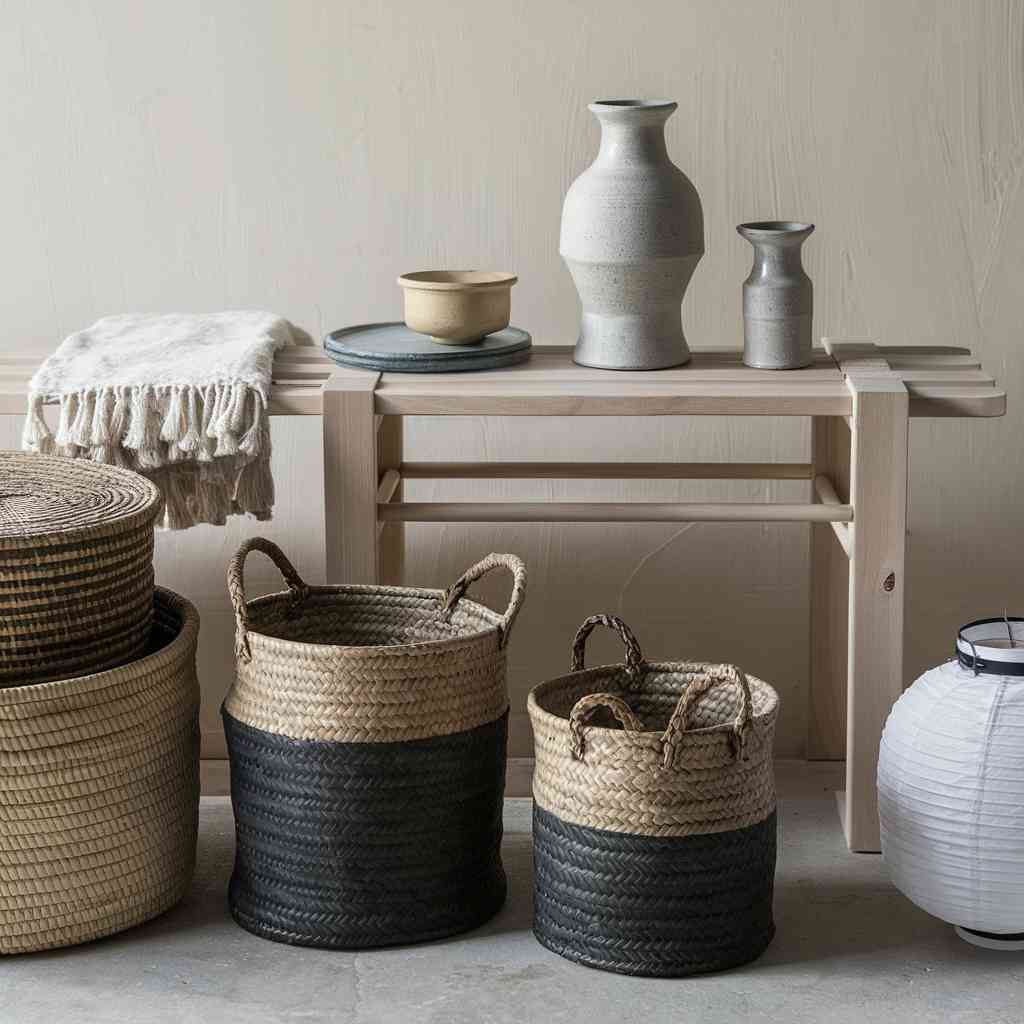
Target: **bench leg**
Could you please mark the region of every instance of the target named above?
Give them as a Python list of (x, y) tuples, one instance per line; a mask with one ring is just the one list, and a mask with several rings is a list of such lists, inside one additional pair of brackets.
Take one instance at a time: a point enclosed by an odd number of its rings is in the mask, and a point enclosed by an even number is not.
[(379, 581), (379, 555), (377, 519), (378, 455), (373, 393), (380, 375), (355, 371), (336, 371), (323, 386), (324, 469), (325, 475), (325, 531), (327, 582), (371, 584)]
[[(388, 522), (380, 527), (380, 579), (383, 584), (398, 585), (402, 583), (404, 568), (405, 524), (401, 522)], [(399, 469), (403, 460), (403, 417), (389, 415), (383, 417), (378, 433), (378, 476), (388, 469)], [(400, 481), (393, 494), (392, 500), (398, 502), (403, 500), (403, 485)]]
[[(806, 746), (808, 760), (842, 761), (846, 754), (846, 715), (849, 560), (829, 524), (812, 524), (811, 529), (811, 561), (810, 612), (811, 638), (808, 717)], [(840, 417), (812, 417), (812, 472), (828, 477), (843, 503), (850, 501), (850, 459), (851, 435), (845, 419)]]
[(889, 711), (903, 690), (903, 639), (907, 489), (908, 395), (902, 382), (891, 378), (849, 375), (848, 384), (853, 395), (851, 470), (851, 498), (854, 510), (849, 586), (846, 788), (844, 826), (850, 850), (874, 853), (880, 849), (877, 803), (876, 776), (880, 737)]

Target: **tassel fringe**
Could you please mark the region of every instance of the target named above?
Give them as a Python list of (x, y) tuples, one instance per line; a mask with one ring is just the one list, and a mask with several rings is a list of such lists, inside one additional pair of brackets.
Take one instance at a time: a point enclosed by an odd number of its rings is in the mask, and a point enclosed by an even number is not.
[(223, 526), (231, 515), (250, 515), (263, 522), (271, 518), (275, 490), (270, 469), (271, 446), (266, 396), (257, 388), (237, 382), (195, 386), (98, 388), (60, 395), (58, 427), (53, 432), (42, 415), (46, 394), (32, 392), (21, 441), (24, 449), (44, 453), (57, 453), (133, 469), (153, 479), (165, 497), (163, 527), (178, 531), (204, 522)]

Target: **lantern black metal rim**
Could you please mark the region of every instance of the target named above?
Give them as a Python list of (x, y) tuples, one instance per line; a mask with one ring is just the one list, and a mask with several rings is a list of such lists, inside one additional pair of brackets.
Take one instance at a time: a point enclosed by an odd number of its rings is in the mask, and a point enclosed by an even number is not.
[[(1009, 628), (1011, 623), (1024, 623), (1024, 617), (1010, 616), (996, 616), (972, 621), (960, 627), (957, 635), (956, 658), (962, 668), (975, 674), (983, 674), (1016, 677), (1024, 677), (1024, 638), (1019, 648), (1006, 648), (1006, 658), (999, 649), (985, 647), (985, 658), (979, 657), (977, 651), (978, 643), (969, 639), (966, 633), (976, 627), (992, 625), (1005, 625)], [(1008, 656), (1015, 650), (1019, 652), (1017, 657)]]
[(961, 926), (961, 930), (975, 936), (992, 941), (1007, 942), (1019, 942), (1024, 941), (1024, 932), (1006, 933), (992, 932), (969, 928)]

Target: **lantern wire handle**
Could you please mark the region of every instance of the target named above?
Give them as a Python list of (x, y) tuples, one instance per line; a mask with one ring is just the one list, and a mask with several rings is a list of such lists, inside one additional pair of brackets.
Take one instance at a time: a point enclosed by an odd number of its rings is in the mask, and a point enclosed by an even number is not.
[(1004, 620), (1007, 630), (1010, 647), (1012, 649), (1016, 647), (1015, 639), (1013, 635), (1011, 626), (1008, 617), (1006, 609), (1004, 607)]
[(978, 659), (976, 651), (976, 647), (974, 642), (965, 636), (964, 639), (970, 646), (972, 653), (973, 665), (972, 663), (973, 674), (976, 679), (979, 674)]

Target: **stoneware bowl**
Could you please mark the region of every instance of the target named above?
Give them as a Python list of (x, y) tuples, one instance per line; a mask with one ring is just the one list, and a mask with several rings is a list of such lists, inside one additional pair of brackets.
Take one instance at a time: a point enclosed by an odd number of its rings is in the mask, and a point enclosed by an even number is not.
[(510, 319), (510, 292), (518, 277), (510, 273), (468, 270), (464, 271), (424, 271), (405, 274), (397, 279), (404, 292), (404, 321), (410, 329), (429, 336), (437, 343), (453, 345), (471, 344), (507, 327)]

